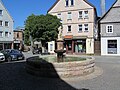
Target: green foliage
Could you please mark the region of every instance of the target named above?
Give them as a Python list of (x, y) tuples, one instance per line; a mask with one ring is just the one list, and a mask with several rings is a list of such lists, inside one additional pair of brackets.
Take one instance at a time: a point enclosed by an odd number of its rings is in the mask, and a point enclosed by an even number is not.
[(42, 43), (54, 40), (58, 39), (57, 38), (58, 32), (58, 28), (61, 26), (60, 19), (59, 19), (55, 16), (49, 14), (45, 15), (35, 15), (33, 14), (29, 16), (28, 17), (25, 23), (25, 44), (29, 45), (30, 44), (29, 37), (31, 35), (34, 41), (35, 40), (41, 40), (42, 42)]

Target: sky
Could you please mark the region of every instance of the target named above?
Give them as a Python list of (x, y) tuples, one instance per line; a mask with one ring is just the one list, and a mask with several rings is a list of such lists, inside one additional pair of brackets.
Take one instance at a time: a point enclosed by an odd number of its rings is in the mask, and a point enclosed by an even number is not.
[[(24, 22), (27, 18), (29, 15), (33, 14), (37, 15), (46, 14), (48, 9), (54, 4), (56, 0), (2, 0), (3, 3), (6, 8), (12, 17), (14, 21), (14, 30), (15, 28), (21, 26), (19, 27), (24, 27)], [(100, 16), (101, 12), (100, 5), (100, 0), (87, 0), (94, 5), (96, 7), (98, 16)], [(116, 0), (106, 0), (106, 11), (108, 10), (115, 1)]]

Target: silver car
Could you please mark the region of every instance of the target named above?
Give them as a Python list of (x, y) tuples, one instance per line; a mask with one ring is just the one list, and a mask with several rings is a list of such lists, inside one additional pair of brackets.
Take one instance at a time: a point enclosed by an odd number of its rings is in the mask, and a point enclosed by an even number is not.
[(5, 57), (3, 53), (0, 53), (0, 62), (3, 61), (5, 61)]

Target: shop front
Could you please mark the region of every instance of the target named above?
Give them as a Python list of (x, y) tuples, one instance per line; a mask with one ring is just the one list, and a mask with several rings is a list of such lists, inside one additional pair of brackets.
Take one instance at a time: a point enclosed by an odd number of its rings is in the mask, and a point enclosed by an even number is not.
[(102, 37), (101, 40), (101, 55), (115, 56), (120, 56), (120, 37)]
[(77, 40), (71, 39), (73, 40), (64, 40), (64, 45), (66, 49), (66, 53), (70, 53), (73, 54), (73, 53), (77, 54), (81, 54), (86, 53), (86, 39), (81, 39)]
[(75, 46), (75, 48), (74, 46), (75, 50), (75, 53), (86, 53), (86, 39), (78, 39), (80, 40), (75, 40), (75, 44), (74, 42)]
[(76, 54), (85, 54), (86, 52), (86, 39), (76, 39), (72, 37), (74, 36), (65, 36), (64, 39), (64, 46), (66, 49), (66, 53), (71, 54), (75, 53)]
[(13, 43), (11, 42), (6, 42), (4, 43), (0, 43), (0, 50), (8, 49), (12, 49), (13, 47)]

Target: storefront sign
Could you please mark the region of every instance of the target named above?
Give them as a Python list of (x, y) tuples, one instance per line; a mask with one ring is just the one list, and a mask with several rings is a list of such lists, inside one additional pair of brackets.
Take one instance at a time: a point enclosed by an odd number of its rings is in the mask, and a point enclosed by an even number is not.
[(20, 43), (20, 41), (14, 41), (14, 43)]

